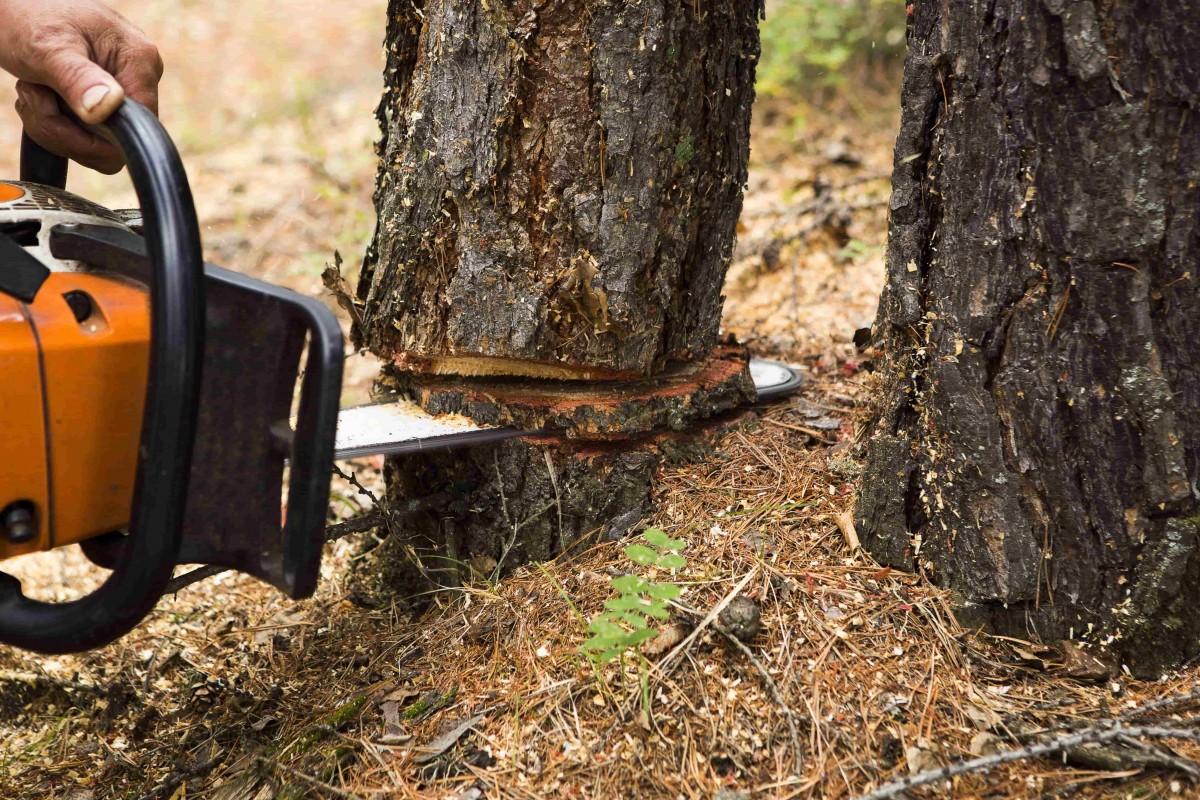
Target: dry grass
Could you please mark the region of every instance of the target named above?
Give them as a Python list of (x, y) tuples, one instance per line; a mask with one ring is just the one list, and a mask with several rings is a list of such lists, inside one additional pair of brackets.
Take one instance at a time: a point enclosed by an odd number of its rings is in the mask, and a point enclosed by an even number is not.
[[(942, 593), (911, 576), (881, 569), (855, 549), (848, 516), (858, 469), (855, 441), (865, 380), (849, 337), (872, 319), (881, 278), (886, 180), (894, 111), (880, 121), (813, 116), (801, 141), (770, 125), (759, 130), (738, 259), (730, 276), (726, 323), (761, 352), (803, 364), (810, 379), (803, 393), (726, 434), (705, 462), (670, 468), (660, 478), (655, 525), (687, 542), (688, 567), (665, 579), (687, 586), (659, 655), (595, 670), (578, 652), (587, 621), (611, 594), (610, 577), (637, 568), (611, 543), (576, 557), (440, 594), (420, 617), (398, 608), (367, 611), (347, 602), (346, 573), (370, 536), (330, 545), (322, 588), (310, 601), (291, 603), (249, 578), (224, 574), (163, 601), (148, 621), (120, 643), (79, 657), (40, 658), (0, 648), (0, 797), (45, 798), (499, 797), (844, 798), (857, 796), (893, 778), (1052, 730), (1113, 717), (1133, 705), (1195, 687), (1193, 671), (1150, 685), (1118, 676), (1095, 683), (1071, 679), (1057, 651), (959, 630)], [(370, 232), (372, 106), (377, 98), (382, 1), (163, 4), (131, 0), (118, 4), (163, 43), (169, 63), (164, 116), (180, 141), (197, 189), (211, 259), (317, 295), (319, 268), (339, 247), (353, 263)], [(930, 797), (1155, 796), (1196, 792), (1179, 772), (1081, 770), (1045, 760), (1016, 764), (913, 792)], [(686, 633), (739, 586), (762, 606), (764, 630), (743, 652), (709, 625), (688, 641)], [(66, 597), (96, 578), (77, 555), (53, 553), (15, 566), (43, 597)], [(123, 181), (76, 175), (76, 188), (113, 205), (129, 204)], [(338, 480), (333, 513), (345, 519), (370, 503)], [(367, 486), (379, 486), (378, 460), (352, 464)], [(372, 371), (367, 362), (356, 368), (347, 398), (356, 400)], [(0, 136), (16, 143), (12, 117), (2, 117)], [(1182, 704), (1156, 711), (1153, 720), (1188, 711)], [(788, 717), (799, 733), (801, 758), (795, 758)], [(0, 164), (11, 175), (16, 159), (4, 152)], [(1196, 745), (1179, 745), (1177, 754), (1197, 756)]]

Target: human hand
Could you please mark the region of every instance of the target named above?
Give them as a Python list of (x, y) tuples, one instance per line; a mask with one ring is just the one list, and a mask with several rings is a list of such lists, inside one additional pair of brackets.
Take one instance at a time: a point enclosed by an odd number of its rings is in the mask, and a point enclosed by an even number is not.
[(157, 113), (158, 85), (164, 67), (158, 51), (141, 30), (99, 0), (0, 0), (0, 67), (17, 77), (17, 109), (27, 133), (47, 150), (108, 174), (121, 170), (124, 160), (116, 147), (81, 126), (60, 108), (60, 96), (78, 119), (91, 125), (104, 122), (128, 95)]

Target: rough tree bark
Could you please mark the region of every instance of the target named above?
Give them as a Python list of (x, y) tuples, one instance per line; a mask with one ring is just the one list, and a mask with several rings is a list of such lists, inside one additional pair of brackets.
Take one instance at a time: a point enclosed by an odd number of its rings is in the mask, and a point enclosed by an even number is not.
[(887, 359), (858, 509), (865, 544), (881, 562), (921, 570), (957, 593), (965, 622), (1020, 635), (1087, 638), (1109, 643), (1146, 674), (1200, 651), (1200, 528), (1196, 481), (1200, 455), (1200, 101), (1200, 3), (1190, 0), (967, 0), (951, 3), (916, 0), (910, 7), (901, 130), (896, 144), (885, 289), (874, 334)]
[[(390, 364), (387, 379), (435, 410), (482, 415), (481, 421), (566, 427), (569, 439), (513, 443), (454, 456), (424, 456), (390, 462), (388, 495), (397, 505), (417, 495), (437, 495), (441, 503), (409, 517), (400, 536), (392, 536), (375, 576), (401, 593), (423, 587), (412, 554), (427, 554), (424, 577), (440, 563), (510, 564), (549, 556), (620, 518), (634, 522), (647, 508), (653, 471), (664, 451), (656, 428), (681, 428), (753, 396), (742, 356), (733, 354), (733, 371), (707, 363), (717, 343), (724, 275), (731, 256), (746, 174), (761, 0), (497, 0), (463, 3), (452, 0), (392, 0), (389, 5), (387, 85), (378, 113), (382, 134), (376, 204), (380, 221), (360, 277), (358, 339)], [(620, 444), (588, 443), (615, 435), (643, 437)], [(679, 387), (691, 381), (697, 392), (680, 395)]]
[(370, 348), (409, 370), (464, 375), (519, 374), (558, 378), (619, 378), (653, 373), (667, 361), (703, 357), (717, 341), (724, 273), (731, 255), (746, 170), (760, 0), (503, 0), (463, 3), (452, 0), (392, 0), (389, 9), (387, 87), (378, 115), (383, 134), (376, 204), (380, 223), (362, 273), (359, 294), (365, 305), (363, 332)]

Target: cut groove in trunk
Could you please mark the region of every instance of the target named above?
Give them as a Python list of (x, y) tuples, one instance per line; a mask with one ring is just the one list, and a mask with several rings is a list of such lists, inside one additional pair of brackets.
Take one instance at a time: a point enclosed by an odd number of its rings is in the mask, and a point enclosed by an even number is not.
[(413, 397), (432, 414), (462, 414), (479, 423), (527, 431), (552, 429), (572, 438), (599, 440), (618, 440), (658, 430), (685, 430), (689, 425), (741, 405), (754, 402), (757, 397), (745, 347), (729, 344), (717, 348), (706, 360), (676, 366), (663, 373), (637, 380), (581, 383), (498, 378), (467, 381), (415, 374), (394, 375), (395, 386)]

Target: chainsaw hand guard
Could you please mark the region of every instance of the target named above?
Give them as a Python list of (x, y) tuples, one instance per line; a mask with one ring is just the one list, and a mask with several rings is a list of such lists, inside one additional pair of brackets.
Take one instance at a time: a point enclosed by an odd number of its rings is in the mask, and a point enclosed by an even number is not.
[[(322, 551), (343, 366), (343, 338), (339, 323), (322, 303), (291, 291), (208, 264), (204, 265), (207, 304), (202, 386), (182, 539), (177, 561), (231, 567), (266, 581), (293, 598), (309, 597), (315, 588)], [(59, 225), (51, 231), (50, 246), (55, 257), (88, 262), (93, 267), (145, 282), (154, 266), (141, 237), (116, 227), (92, 225)], [(83, 542), (84, 554), (103, 567), (115, 563), (117, 551), (130, 543), (120, 535)], [(289, 420), (298, 376), (301, 385), (294, 432)], [(279, 501), (287, 472), (286, 522), (282, 526)]]
[[(205, 322), (203, 264), (198, 223), (186, 175), (176, 149), (158, 119), (142, 105), (127, 99), (100, 130), (110, 135), (124, 154), (146, 223), (146, 250), (152, 267), (148, 275), (151, 315), (150, 361), (129, 534), (105, 583), (86, 597), (59, 605), (25, 598), (17, 580), (0, 572), (0, 642), (48, 654), (73, 652), (105, 645), (131, 630), (155, 606), (172, 574), (180, 549), (201, 386)], [(66, 162), (25, 140), (22, 156), (22, 177), (59, 185), (65, 184)]]

